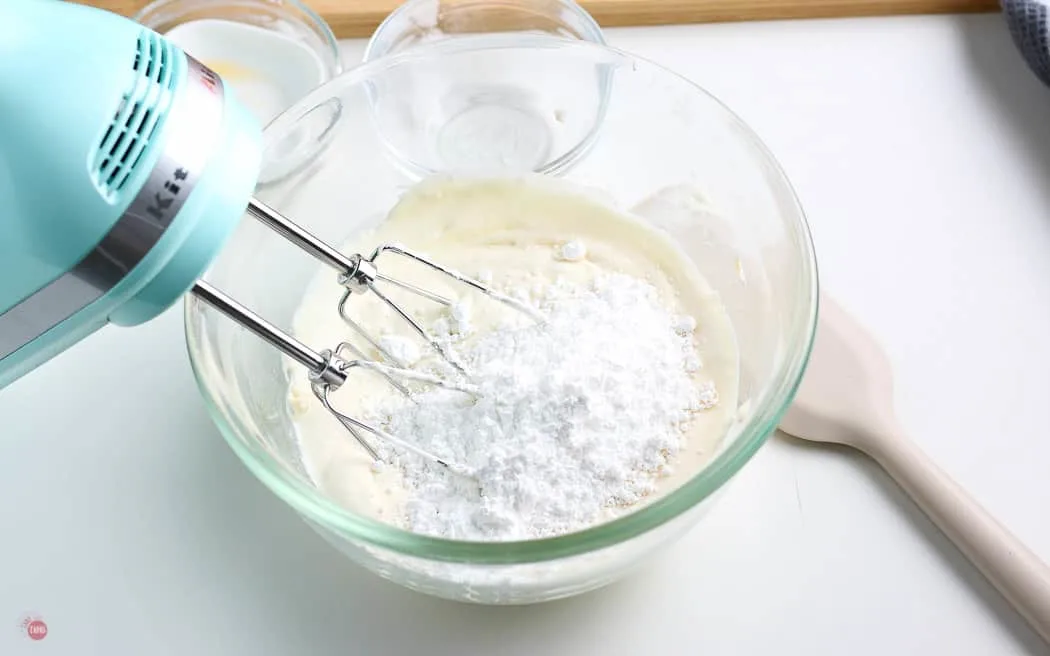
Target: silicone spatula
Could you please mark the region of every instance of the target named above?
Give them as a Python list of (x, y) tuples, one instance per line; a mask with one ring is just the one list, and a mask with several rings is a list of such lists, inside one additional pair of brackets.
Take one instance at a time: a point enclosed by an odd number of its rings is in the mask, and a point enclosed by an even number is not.
[(874, 459), (1025, 619), (1046, 642), (1050, 643), (1050, 568), (1001, 525), (905, 436), (894, 414), (892, 367), (874, 339), (851, 317), (828, 297), (822, 294), (817, 332), (811, 359), (796, 398), (780, 424), (780, 430), (792, 436), (811, 441), (842, 444), (858, 449)]

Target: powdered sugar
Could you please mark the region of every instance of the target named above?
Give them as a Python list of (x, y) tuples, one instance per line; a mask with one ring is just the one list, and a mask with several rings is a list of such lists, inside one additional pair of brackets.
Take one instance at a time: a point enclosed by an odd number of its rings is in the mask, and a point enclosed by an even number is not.
[(692, 416), (718, 404), (717, 392), (712, 384), (698, 385), (689, 375), (701, 365), (693, 339), (694, 320), (676, 316), (663, 307), (655, 289), (645, 281), (622, 274), (605, 274), (589, 285), (559, 281), (539, 289), (515, 290), (538, 307), (547, 320), (541, 323), (524, 320), (475, 335), (463, 305), (430, 328), (454, 348), (478, 389), (478, 398), (445, 389), (426, 388), (410, 399), (388, 396), (371, 414), (386, 430), (476, 471), (476, 481), (459, 476), (412, 454), (387, 450), (385, 455), (401, 469), (408, 492), (405, 523), (411, 531), (459, 539), (510, 540), (549, 536), (569, 532), (597, 522), (649, 494), (680, 447), (684, 429)]
[(417, 363), (422, 355), (419, 341), (401, 335), (385, 334), (379, 338), (379, 346), (387, 353), (403, 366), (411, 366)]

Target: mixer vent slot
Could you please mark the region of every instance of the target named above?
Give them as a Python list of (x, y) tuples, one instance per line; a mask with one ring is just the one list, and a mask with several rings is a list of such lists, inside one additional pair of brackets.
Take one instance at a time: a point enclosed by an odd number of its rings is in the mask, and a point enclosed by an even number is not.
[(123, 188), (134, 172), (169, 109), (181, 66), (181, 59), (174, 47), (148, 29), (139, 34), (130, 70), (132, 79), (128, 89), (122, 96), (111, 122), (105, 129), (89, 164), (92, 178), (100, 193), (111, 202), (118, 202)]

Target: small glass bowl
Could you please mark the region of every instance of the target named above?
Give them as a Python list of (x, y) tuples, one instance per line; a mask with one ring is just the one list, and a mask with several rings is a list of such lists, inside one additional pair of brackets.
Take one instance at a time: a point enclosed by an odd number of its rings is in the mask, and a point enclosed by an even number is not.
[[(277, 351), (191, 296), (184, 307), (190, 362), (211, 415), (233, 451), (272, 492), (301, 514), (308, 524), (344, 554), (380, 576), (424, 593), (464, 601), (494, 604), (522, 604), (565, 597), (603, 586), (632, 570), (639, 562), (689, 529), (711, 532), (701, 519), (728, 482), (769, 437), (796, 392), (814, 339), (818, 297), (816, 261), (804, 215), (780, 166), (751, 129), (713, 97), (689, 81), (640, 58), (587, 42), (540, 39), (438, 42), (362, 64), (318, 88), (266, 127), (265, 149), (277, 149), (337, 117), (319, 157), (278, 184), (258, 191), (259, 198), (330, 244), (339, 246), (386, 215), (413, 181), (384, 147), (383, 137), (369, 118), (371, 92), (407, 75), (422, 77), (496, 62), (537, 71), (528, 81), (538, 94), (561, 94), (569, 105), (597, 91), (592, 87), (553, 84), (557, 76), (572, 78), (607, 70), (613, 82), (601, 138), (564, 180), (603, 192), (609, 201), (671, 236), (720, 296), (735, 330), (739, 351), (740, 386), (735, 421), (707, 464), (679, 487), (613, 521), (557, 537), (513, 542), (469, 542), (414, 534), (339, 505), (314, 483), (303, 464), (289, 407), (287, 362)], [(204, 278), (280, 326), (288, 327), (308, 285), (322, 265), (247, 216)], [(404, 124), (425, 131), (427, 107), (417, 107), (417, 120)], [(308, 344), (316, 350), (332, 344)]]
[(367, 45), (363, 60), (367, 62), (383, 56), (435, 41), (482, 33), (501, 33), (540, 34), (590, 42), (605, 45), (605, 40), (598, 24), (583, 7), (571, 0), (459, 0), (453, 3), (446, 0), (408, 0), (389, 15), (376, 30)]
[[(609, 72), (602, 67), (594, 68), (586, 77), (549, 75), (546, 85), (536, 85), (532, 79), (540, 72), (504, 59), (498, 62), (475, 62), (456, 68), (404, 70), (372, 88), (373, 119), (387, 147), (411, 176), (424, 177), (440, 172), (470, 173), (477, 171), (515, 173), (528, 171), (549, 174), (562, 173), (582, 157), (597, 136), (608, 99)], [(547, 37), (553, 40), (574, 40), (606, 45), (601, 29), (588, 12), (571, 0), (409, 0), (388, 16), (371, 36), (363, 60), (367, 62), (439, 41), (498, 37), (509, 43), (525, 38)], [(426, 107), (424, 130), (403, 121), (419, 107)], [(557, 87), (576, 84), (595, 89), (595, 93), (570, 94)]]
[(133, 17), (139, 23), (167, 37), (189, 54), (219, 74), (263, 126), (316, 87), (338, 75), (342, 67), (337, 41), (326, 23), (300, 0), (156, 0), (146, 6)]
[[(337, 41), (326, 23), (300, 0), (155, 0), (134, 16), (135, 20), (172, 40), (189, 54), (214, 70), (263, 126), (316, 87), (338, 75), (343, 70)], [(260, 186), (277, 183), (286, 175), (312, 160), (324, 146), (323, 135), (339, 116), (332, 115), (327, 125), (312, 124), (317, 131), (295, 146), (289, 142), (283, 150), (272, 150), (264, 155), (259, 178)]]

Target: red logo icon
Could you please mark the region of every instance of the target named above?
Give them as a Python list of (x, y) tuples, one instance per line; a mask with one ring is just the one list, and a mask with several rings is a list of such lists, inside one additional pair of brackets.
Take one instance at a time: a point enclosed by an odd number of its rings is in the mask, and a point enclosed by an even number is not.
[(31, 620), (26, 628), (27, 635), (30, 639), (39, 641), (46, 637), (48, 631), (46, 623), (41, 620)]
[(35, 615), (26, 615), (20, 623), (20, 626), (28, 638), (35, 641), (43, 640), (48, 635), (48, 628), (43, 619)]

